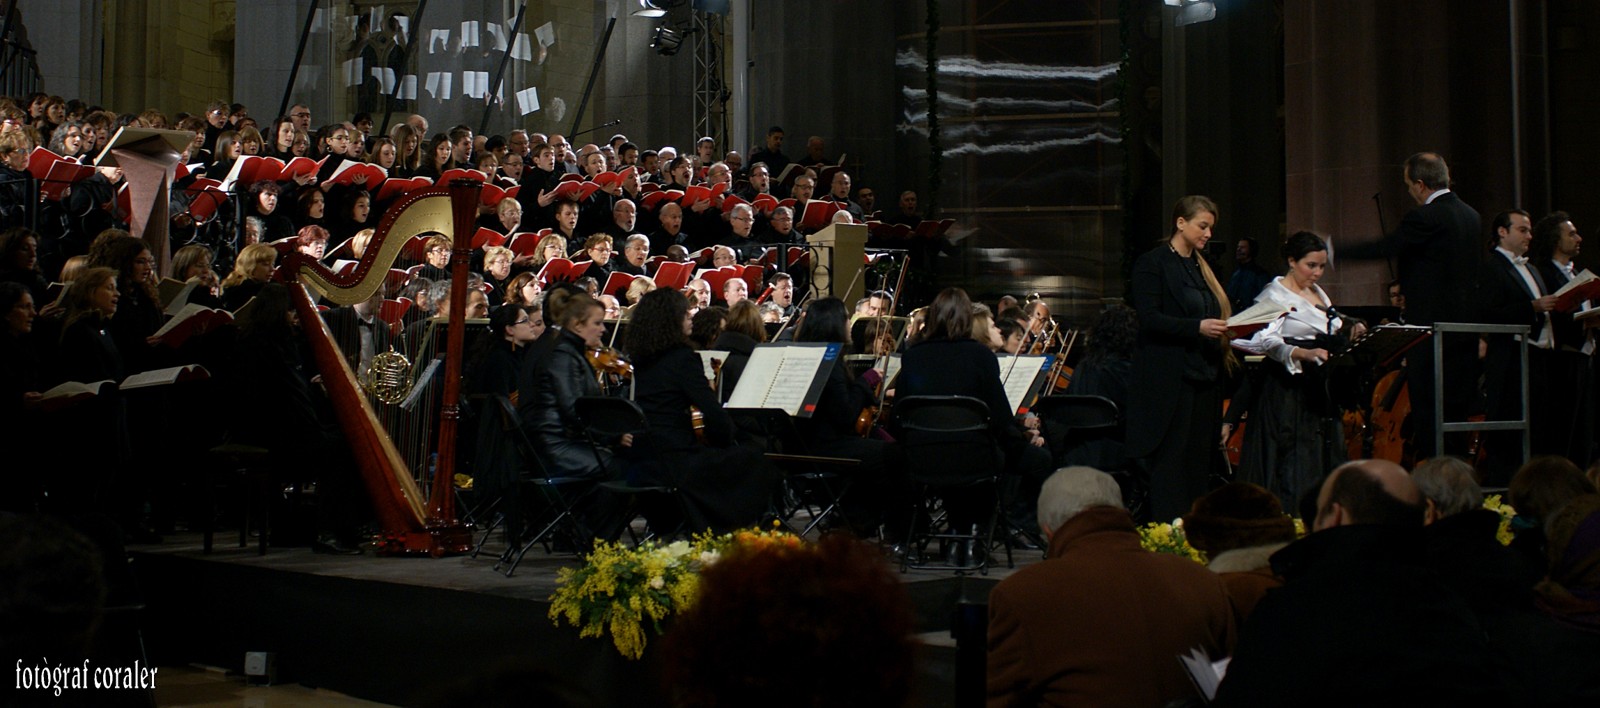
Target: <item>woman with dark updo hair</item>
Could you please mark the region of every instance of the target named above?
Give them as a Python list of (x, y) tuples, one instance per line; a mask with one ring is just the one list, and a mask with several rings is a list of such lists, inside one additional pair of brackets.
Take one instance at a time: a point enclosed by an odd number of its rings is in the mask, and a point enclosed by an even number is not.
[[(1234, 339), (1233, 347), (1269, 357), (1275, 363), (1263, 364), (1263, 376), (1253, 378), (1254, 398), (1248, 402), (1251, 414), (1244, 438), (1238, 480), (1262, 486), (1275, 494), (1285, 508), (1292, 508), (1303, 493), (1346, 458), (1341, 418), (1328, 395), (1325, 366), (1333, 352), (1341, 350), (1348, 338), (1365, 332), (1365, 325), (1333, 315), (1329, 296), (1317, 284), (1328, 268), (1327, 243), (1313, 233), (1302, 231), (1290, 236), (1282, 250), (1289, 270), (1272, 281), (1257, 298), (1257, 302), (1272, 301), (1290, 311), (1248, 339)], [(1231, 424), (1223, 424), (1224, 440), (1231, 431)]]

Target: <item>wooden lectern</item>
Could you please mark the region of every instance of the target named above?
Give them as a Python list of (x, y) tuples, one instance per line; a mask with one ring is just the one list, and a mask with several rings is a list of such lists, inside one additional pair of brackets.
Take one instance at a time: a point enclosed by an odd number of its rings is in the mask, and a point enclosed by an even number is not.
[(837, 297), (843, 300), (848, 308), (853, 308), (855, 302), (865, 295), (865, 281), (862, 275), (865, 266), (865, 244), (869, 235), (866, 225), (835, 223), (806, 238), (811, 247), (811, 284), (818, 297)]
[(175, 175), (175, 166), (181, 161), (182, 152), (192, 144), (196, 135), (188, 131), (137, 128), (129, 126), (120, 129), (95, 160), (96, 166), (119, 166), (128, 185), (131, 208), (129, 223), (131, 235), (146, 241), (157, 262), (158, 277), (170, 277), (170, 248), (168, 241), (170, 188)]

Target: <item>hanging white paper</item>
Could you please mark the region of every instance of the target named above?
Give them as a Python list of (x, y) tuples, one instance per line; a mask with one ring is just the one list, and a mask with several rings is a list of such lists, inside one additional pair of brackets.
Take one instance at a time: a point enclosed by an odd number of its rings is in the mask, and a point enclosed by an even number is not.
[(400, 44), (405, 44), (409, 35), (409, 17), (404, 15), (398, 15), (396, 18), (401, 35), (398, 39)]
[(437, 53), (441, 48), (445, 51), (449, 51), (450, 34), (450, 29), (435, 29), (430, 31), (428, 45), (430, 54)]
[(527, 33), (518, 33), (515, 39), (511, 53), (511, 57), (525, 61), (531, 61), (532, 56), (529, 39)]
[(300, 70), (297, 74), (296, 79), (296, 91), (313, 91), (317, 90), (320, 71), (320, 67), (306, 64), (302, 64)]
[(547, 48), (553, 45), (556, 41), (555, 34), (552, 22), (548, 22), (535, 29), (535, 34), (538, 39), (541, 46)]
[(463, 94), (476, 99), (483, 98), (488, 91), (488, 71), (462, 71)]
[(476, 47), (480, 45), (479, 25), (479, 21), (464, 21), (461, 26), (461, 48)]
[(394, 90), (396, 81), (396, 76), (394, 70), (388, 67), (374, 67), (370, 73), (379, 83), (379, 91), (384, 94), (392, 94)]
[(371, 9), (369, 21), (369, 32), (376, 33), (383, 31), (384, 27), (383, 19), (385, 15), (383, 5), (378, 5)]
[(519, 107), (520, 115), (526, 115), (539, 110), (540, 106), (536, 87), (529, 87), (529, 88), (516, 92), (515, 96)]
[(501, 27), (498, 23), (488, 22), (485, 26), (494, 39), (494, 49), (498, 51), (506, 51), (507, 47), (507, 40), (505, 28)]
[(319, 33), (326, 32), (328, 28), (325, 12), (321, 7), (314, 10), (311, 31), (315, 33)]
[(362, 83), (365, 77), (364, 68), (364, 61), (360, 56), (346, 61), (342, 65), (342, 74), (344, 81), (344, 86), (349, 87)]
[(430, 72), (426, 77), (425, 88), (432, 98), (439, 100), (450, 100), (453, 76), (452, 72)]
[(400, 81), (395, 98), (402, 100), (416, 100), (417, 96), (417, 75), (406, 75)]

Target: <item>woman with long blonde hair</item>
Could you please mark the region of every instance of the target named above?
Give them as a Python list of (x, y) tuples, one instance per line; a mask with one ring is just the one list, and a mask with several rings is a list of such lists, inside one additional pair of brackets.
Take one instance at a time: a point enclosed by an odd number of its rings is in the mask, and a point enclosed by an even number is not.
[(1171, 235), (1137, 259), (1132, 270), (1131, 301), (1138, 314), (1139, 330), (1127, 416), (1127, 454), (1149, 474), (1151, 519), (1171, 519), (1185, 513), (1195, 499), (1208, 492), (1209, 468), (1213, 460), (1221, 424), (1221, 378), (1234, 364), (1226, 322), (1231, 315), (1228, 298), (1202, 253), (1217, 221), (1218, 206), (1206, 196), (1193, 195), (1180, 198), (1173, 208)]

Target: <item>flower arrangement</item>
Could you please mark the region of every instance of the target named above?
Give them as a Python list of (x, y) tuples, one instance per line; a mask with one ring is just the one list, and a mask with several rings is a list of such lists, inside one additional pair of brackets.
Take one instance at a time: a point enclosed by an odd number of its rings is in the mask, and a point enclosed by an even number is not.
[(632, 548), (621, 543), (599, 542), (580, 568), (561, 568), (548, 615), (556, 625), (566, 624), (579, 628), (579, 637), (601, 637), (609, 633), (617, 651), (631, 660), (640, 658), (648, 641), (647, 626), (658, 636), (663, 632), (662, 621), (689, 608), (698, 596), (700, 570), (716, 562), (723, 554), (735, 550), (778, 550), (798, 547), (804, 542), (796, 536), (776, 530), (748, 529), (720, 535), (708, 533), (663, 545), (648, 541)]
[(1497, 540), (1503, 545), (1509, 545), (1513, 539), (1512, 522), (1516, 515), (1516, 511), (1510, 504), (1503, 502), (1500, 495), (1496, 494), (1487, 496), (1482, 503), (1483, 508), (1497, 512), (1501, 518), (1496, 534)]
[(1206, 560), (1204, 554), (1189, 545), (1183, 530), (1182, 519), (1177, 519), (1170, 523), (1148, 523), (1138, 529), (1142, 546), (1147, 550), (1158, 553), (1166, 553), (1185, 557), (1203, 564)]

